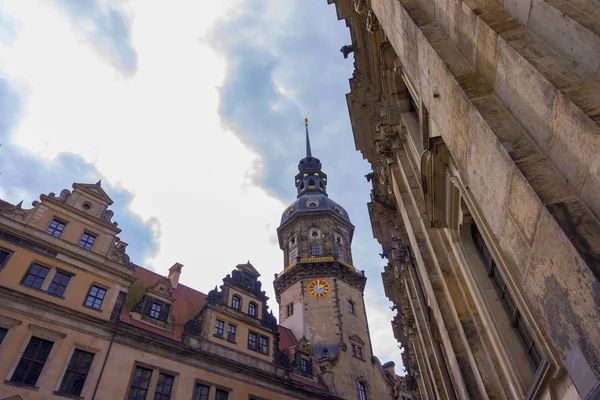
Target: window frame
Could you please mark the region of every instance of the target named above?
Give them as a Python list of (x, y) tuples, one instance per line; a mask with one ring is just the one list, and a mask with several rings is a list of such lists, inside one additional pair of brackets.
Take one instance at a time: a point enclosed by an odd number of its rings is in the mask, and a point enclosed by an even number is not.
[[(66, 227), (68, 223), (63, 220), (59, 218), (53, 217), (53, 218), (48, 225), (46, 229), (45, 233), (52, 236), (56, 238), (60, 238)], [(57, 227), (53, 227), (52, 224), (57, 221)], [(62, 228), (58, 229), (59, 226), (62, 225)], [(59, 232), (58, 236), (57, 234), (56, 236), (55, 232)], [(52, 229), (54, 231), (50, 232), (48, 232)]]
[[(135, 399), (139, 393), (138, 390), (140, 389), (145, 390), (145, 395), (144, 397), (146, 400), (151, 390), (151, 383), (154, 370), (153, 368), (144, 364), (139, 363), (135, 362), (133, 368), (127, 388), (126, 396), (126, 400), (128, 400), (133, 397), (131, 397), (131, 393), (133, 386), (135, 374), (138, 369), (143, 370), (151, 372), (150, 373), (147, 379), (147, 385), (145, 388), (136, 386), (136, 391), (134, 394), (133, 399)], [(140, 377), (140, 380), (144, 378)]]
[[(223, 388), (217, 387), (215, 391), (215, 400), (229, 400), (229, 394), (230, 396), (231, 391)], [(223, 394), (224, 392), (225, 396), (225, 397), (220, 396), (220, 394)]]
[(263, 335), (259, 335), (258, 344), (258, 352), (265, 355), (269, 355), (270, 353), (269, 349), (270, 345), (270, 342), (269, 337)]
[(0, 253), (4, 253), (8, 254), (4, 257), (4, 259), (0, 264), (0, 271), (2, 271), (8, 263), (9, 262), (11, 257), (14, 252), (14, 251), (11, 250), (3, 247), (0, 247)]
[[(95, 242), (96, 244), (96, 239), (98, 239), (99, 235), (93, 233), (86, 230), (85, 229), (79, 240), (77, 246), (87, 251), (91, 251), (94, 246)], [(84, 236), (92, 237), (93, 239), (91, 243), (89, 243), (89, 240), (83, 240)], [(89, 248), (85, 245), (90, 244)], [(82, 247), (82, 243), (83, 241), (84, 245)]]
[(148, 316), (152, 318), (159, 319), (161, 312), (163, 308), (163, 304), (159, 302), (153, 301), (152, 302), (150, 307), (150, 311)]
[[(7, 381), (18, 386), (37, 388), (40, 386), (40, 382), (46, 370), (52, 352), (56, 347), (56, 341), (42, 335), (37, 335), (32, 332), (29, 337), (17, 358), (16, 364), (13, 367), (9, 372), (9, 377)], [(19, 365), (25, 356), (28, 347), (33, 339), (39, 340), (41, 345), (43, 341), (51, 344), (51, 345), (41, 367), (34, 383), (32, 384), (28, 384), (23, 381), (18, 381), (13, 380)], [(34, 359), (34, 358), (39, 350), (39, 345), (33, 357), (27, 359), (39, 364), (40, 362)], [(23, 380), (27, 377), (31, 369), (31, 364), (30, 364), (25, 375), (24, 374)]]
[[(258, 305), (256, 302), (252, 301), (250, 301), (248, 305), (248, 315), (249, 315), (256, 318), (258, 315)], [(250, 312), (251, 308), (251, 307), (255, 310), (252, 312)]]
[[(247, 346), (249, 350), (258, 351), (258, 345), (259, 337), (260, 335), (252, 331), (249, 331), (248, 333), (248, 337)], [(251, 347), (251, 339), (250, 341), (251, 335), (255, 338), (254, 339), (252, 342), (254, 343), (254, 347)]]
[[(225, 329), (225, 321), (218, 319), (216, 319), (213, 331), (213, 336), (220, 338), (221, 338), (225, 337), (223, 336)], [(221, 324), (219, 329), (218, 327), (217, 327), (219, 323)], [(219, 332), (219, 334), (216, 333)]]
[[(236, 343), (237, 327), (236, 325), (229, 323), (228, 322), (227, 331), (227, 335), (226, 340), (232, 343)], [(233, 328), (233, 332), (230, 332), (231, 328)], [(230, 335), (234, 336), (233, 337), (231, 340)]]
[[(69, 272), (56, 268), (54, 274), (51, 279), (47, 289), (44, 291), (48, 294), (52, 296), (60, 298), (64, 298), (64, 296), (71, 281), (71, 280), (75, 275)], [(66, 285), (62, 285), (62, 283), (56, 283), (55, 280), (58, 274), (68, 277), (68, 281), (67, 281)], [(64, 288), (61, 294), (59, 295), (54, 292), (50, 292), (50, 289), (54, 283), (57, 287), (61, 287), (64, 286)]]
[[(211, 391), (212, 385), (205, 382), (196, 380), (194, 386), (193, 395), (192, 400), (209, 400), (210, 398)], [(197, 393), (197, 388), (199, 387), (206, 388), (207, 390), (206, 396), (205, 398), (201, 397), (203, 393)]]
[(365, 382), (359, 380), (358, 382), (357, 380), (357, 388), (358, 396), (359, 400), (368, 400), (367, 386)]
[(291, 302), (287, 304), (286, 309), (286, 317), (290, 317), (294, 315), (294, 304), (295, 303)]
[[(175, 383), (176, 376), (160, 370), (158, 372), (158, 376), (155, 387), (154, 391), (153, 400), (170, 400), (172, 396)], [(171, 379), (170, 387), (167, 394), (162, 392), (165, 386), (165, 379), (169, 378)], [(164, 377), (161, 387), (161, 392), (158, 392), (159, 388), (159, 384), (161, 383), (161, 377)], [(157, 399), (157, 393), (159, 397)]]
[[(97, 311), (103, 311), (102, 308), (103, 303), (109, 290), (108, 288), (103, 286), (96, 283), (92, 283), (89, 288), (87, 293), (84, 299), (83, 306), (90, 309)], [(95, 299), (99, 299), (97, 298), (99, 297), (91, 295), (91, 292), (94, 287), (104, 291), (104, 294), (101, 300), (99, 307), (97, 308), (94, 307), (95, 301), (92, 302), (92, 305), (88, 306), (87, 303), (89, 298), (92, 297)]]
[(312, 257), (320, 257), (320, 248), (319, 244), (315, 244), (317, 243), (313, 244), (312, 243), (311, 249), (311, 253)]
[[(52, 267), (49, 267), (35, 261), (33, 261), (27, 269), (20, 282), (21, 285), (35, 290), (43, 291), (44, 284), (48, 278), (49, 273), (52, 271)], [(30, 276), (30, 271), (36, 266), (40, 267), (40, 270), (43, 269), (47, 270), (46, 274), (45, 274), (39, 287), (33, 286), (34, 285), (29, 285), (25, 283), (26, 279)], [(40, 276), (32, 274), (34, 277), (33, 283), (36, 278), (40, 278)]]
[[(231, 307), (236, 310), (240, 311), (242, 308), (242, 298), (241, 296), (237, 294), (233, 294), (232, 296), (231, 303)], [(237, 307), (236, 305), (237, 302)]]
[(348, 300), (348, 310), (350, 314), (355, 315), (356, 315), (355, 304), (352, 300)]
[[(85, 397), (86, 386), (88, 385), (88, 378), (93, 370), (97, 359), (96, 354), (99, 352), (86, 348), (78, 347), (74, 347), (71, 351), (69, 357), (67, 361), (60, 379), (58, 381), (55, 393), (60, 395), (63, 394), (70, 396)], [(64, 391), (63, 388), (64, 382), (69, 372), (71, 372), (69, 368), (74, 356), (77, 351), (93, 355), (86, 373), (85, 371), (85, 377), (79, 393), (72, 393), (68, 391)], [(84, 374), (80, 371), (72, 371), (76, 374)]]

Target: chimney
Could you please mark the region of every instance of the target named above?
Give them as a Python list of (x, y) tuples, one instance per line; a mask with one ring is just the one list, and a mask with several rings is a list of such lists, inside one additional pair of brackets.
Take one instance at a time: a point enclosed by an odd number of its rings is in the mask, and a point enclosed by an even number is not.
[(177, 289), (177, 288), (183, 265), (179, 263), (175, 263), (169, 270), (168, 278), (170, 281), (171, 285), (173, 289)]

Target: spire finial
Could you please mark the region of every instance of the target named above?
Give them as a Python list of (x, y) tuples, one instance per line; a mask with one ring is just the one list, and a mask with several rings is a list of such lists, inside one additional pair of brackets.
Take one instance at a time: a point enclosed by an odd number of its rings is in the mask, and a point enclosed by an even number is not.
[(305, 118), (306, 137), (306, 156), (307, 158), (312, 157), (310, 143), (309, 135), (308, 130), (308, 118)]

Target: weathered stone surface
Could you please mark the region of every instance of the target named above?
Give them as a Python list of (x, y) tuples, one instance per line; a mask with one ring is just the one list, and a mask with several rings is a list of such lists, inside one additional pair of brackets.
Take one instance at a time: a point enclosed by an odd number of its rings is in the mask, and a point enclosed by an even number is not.
[(536, 232), (537, 225), (540, 213), (543, 205), (538, 197), (525, 178), (519, 170), (515, 168), (512, 173), (509, 190), (507, 205), (508, 212), (514, 220), (520, 231), (524, 236), (529, 244), (532, 245)]

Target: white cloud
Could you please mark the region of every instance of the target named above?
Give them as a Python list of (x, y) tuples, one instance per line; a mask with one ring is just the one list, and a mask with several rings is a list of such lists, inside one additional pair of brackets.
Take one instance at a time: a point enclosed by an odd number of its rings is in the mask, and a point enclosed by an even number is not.
[(205, 292), (218, 283), (236, 264), (250, 260), (262, 273), (267, 284), (280, 269), (281, 257), (277, 245), (270, 241), (285, 205), (251, 182), (262, 167), (258, 156), (242, 144), (236, 136), (222, 129), (217, 111), (219, 97), (216, 89), (224, 79), (225, 63), (201, 40), (215, 20), (224, 16), (228, 7), (218, 2), (179, 1), (170, 3), (166, 13), (164, 2), (141, 0), (127, 3), (127, 12), (132, 15), (132, 43), (138, 55), (138, 68), (135, 74), (126, 77), (100, 56), (85, 39), (86, 24), (71, 24), (65, 13), (43, 1), (10, 2), (4, 10), (22, 27), (15, 41), (0, 48), (0, 68), (25, 100), (23, 115), (13, 136), (14, 144), (48, 158), (55, 158), (60, 151), (73, 152), (94, 163), (105, 182), (123, 187), (136, 193), (130, 208), (145, 220), (159, 219), (161, 236), (159, 252), (148, 260), (133, 260), (143, 265), (151, 265), (162, 274), (176, 261), (184, 263), (183, 282)]

